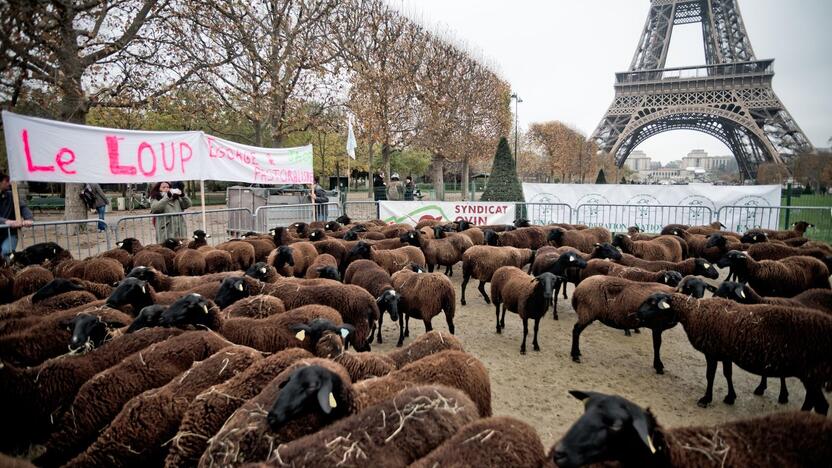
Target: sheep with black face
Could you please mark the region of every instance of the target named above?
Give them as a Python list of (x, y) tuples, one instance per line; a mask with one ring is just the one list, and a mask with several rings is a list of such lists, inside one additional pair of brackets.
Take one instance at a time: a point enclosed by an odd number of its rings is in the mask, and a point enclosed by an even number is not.
[[(523, 322), (523, 338), (520, 349), (521, 354), (526, 354), (526, 340), (528, 332), (528, 319), (534, 320), (533, 351), (540, 351), (538, 340), (539, 323), (551, 304), (559, 286), (557, 277), (553, 273), (545, 272), (535, 277), (531, 277), (520, 269), (513, 266), (500, 267), (494, 274), (491, 283), (491, 295), (497, 317), (496, 327), (497, 333), (501, 333), (501, 329), (505, 327), (505, 314), (507, 309), (517, 314)], [(502, 318), (500, 314), (500, 305), (503, 305)]]

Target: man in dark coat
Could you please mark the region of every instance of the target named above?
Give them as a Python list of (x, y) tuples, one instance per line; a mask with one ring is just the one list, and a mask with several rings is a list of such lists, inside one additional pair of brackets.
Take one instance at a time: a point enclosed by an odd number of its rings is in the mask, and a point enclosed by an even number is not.
[(33, 215), (27, 206), (23, 198), (19, 199), (20, 213), (24, 220), (17, 220), (13, 201), (13, 197), (11, 189), (10, 179), (8, 175), (0, 173), (0, 225), (5, 225), (6, 227), (0, 228), (0, 250), (5, 259), (16, 249), (18, 240), (17, 235), (19, 227), (29, 227), (33, 225)]

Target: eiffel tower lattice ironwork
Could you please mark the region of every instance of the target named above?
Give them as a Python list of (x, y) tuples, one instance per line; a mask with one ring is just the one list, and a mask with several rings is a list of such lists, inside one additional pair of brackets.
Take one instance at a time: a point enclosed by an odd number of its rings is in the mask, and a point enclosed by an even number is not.
[[(614, 100), (592, 136), (600, 151), (613, 154), (620, 168), (635, 147), (650, 137), (663, 132), (681, 129), (700, 131), (716, 137), (731, 149), (745, 177), (755, 178), (758, 165), (765, 162), (785, 163), (793, 154), (815, 151), (811, 143), (789, 113), (772, 88), (773, 59), (757, 60), (751, 45), (736, 0), (651, 0), (650, 11), (629, 71), (616, 73)], [(695, 67), (665, 68), (666, 60), (674, 24), (701, 23), (707, 64)]]

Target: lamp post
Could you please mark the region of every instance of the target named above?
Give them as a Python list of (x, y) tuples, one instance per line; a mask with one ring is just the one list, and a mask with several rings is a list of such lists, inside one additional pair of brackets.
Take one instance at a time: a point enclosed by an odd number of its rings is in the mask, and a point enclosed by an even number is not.
[(519, 121), (518, 114), (518, 104), (524, 101), (515, 93), (511, 94), (511, 99), (514, 99), (515, 103), (515, 136), (514, 157), (515, 167), (517, 167), (518, 142), (519, 125), (518, 122)]

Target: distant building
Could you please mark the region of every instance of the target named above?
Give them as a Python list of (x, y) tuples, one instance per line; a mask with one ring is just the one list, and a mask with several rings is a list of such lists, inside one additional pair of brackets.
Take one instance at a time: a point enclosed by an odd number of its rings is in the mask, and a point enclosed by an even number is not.
[(637, 150), (632, 152), (625, 162), (625, 166), (636, 172), (648, 170), (651, 168), (651, 158), (646, 155), (645, 151)]
[(732, 156), (717, 156), (711, 157), (703, 150), (699, 149), (695, 149), (682, 159), (681, 167), (690, 168), (696, 168), (703, 169), (708, 172), (716, 171), (720, 169), (729, 170), (736, 169), (736, 159)]

